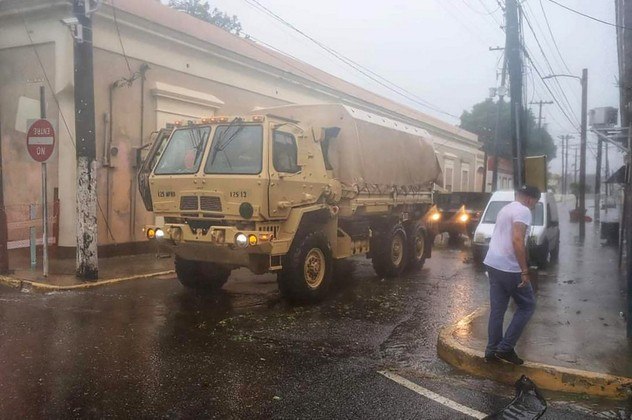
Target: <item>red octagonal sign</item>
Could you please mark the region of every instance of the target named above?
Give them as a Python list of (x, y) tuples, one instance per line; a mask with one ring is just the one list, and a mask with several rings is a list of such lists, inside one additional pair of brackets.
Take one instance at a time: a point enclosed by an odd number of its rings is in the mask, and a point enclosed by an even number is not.
[(43, 119), (39, 119), (32, 123), (27, 134), (27, 148), (30, 155), (35, 161), (44, 162), (50, 158), (54, 150), (55, 142), (55, 132), (51, 123), (47, 120)]

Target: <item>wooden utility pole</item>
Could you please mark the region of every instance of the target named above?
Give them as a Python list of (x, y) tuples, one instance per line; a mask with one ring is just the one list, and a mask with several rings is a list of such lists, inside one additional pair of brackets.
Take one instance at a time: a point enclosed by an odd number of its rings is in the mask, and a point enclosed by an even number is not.
[(567, 194), (568, 188), (568, 161), (569, 143), (568, 145), (569, 140), (575, 138), (569, 134), (565, 135), (558, 136), (562, 141), (562, 194)]
[(78, 21), (78, 29), (74, 39), (74, 78), (75, 120), (77, 175), (77, 237), (76, 260), (76, 277), (86, 280), (96, 280), (98, 276), (97, 233), (96, 155), (93, 65), (92, 21), (87, 9), (86, 0), (73, 0), (73, 12)]
[(8, 244), (8, 229), (5, 205), (4, 202), (3, 177), (2, 146), (2, 113), (0, 109), (0, 274), (7, 274), (9, 271)]
[(538, 127), (539, 139), (540, 143), (542, 143), (543, 139), (542, 130), (541, 132), (542, 126), (542, 111), (543, 105), (553, 104), (555, 102), (549, 101), (543, 101), (541, 100), (537, 102), (530, 102), (530, 104), (535, 105), (539, 105)]
[(587, 95), (588, 73), (588, 69), (583, 69), (582, 72), (581, 84), (582, 88), (581, 133), (580, 154), (580, 168), (579, 191), (579, 240), (583, 241), (585, 237), (585, 215), (586, 211), (585, 204), (586, 180), (586, 153), (587, 131)]
[(523, 66), (521, 53), (522, 49), (520, 35), (520, 27), (518, 5), (517, 0), (506, 0), (506, 45), (507, 63), (510, 80), (510, 95), (512, 143), (512, 152), (514, 160), (514, 188), (517, 189), (523, 184), (523, 162), (525, 143), (525, 130), (523, 104)]
[(602, 141), (601, 137), (598, 137), (597, 153), (596, 160), (595, 184), (594, 197), (594, 219), (595, 223), (600, 223), (600, 205), (601, 199), (600, 195), (601, 189), (601, 177), (602, 155)]

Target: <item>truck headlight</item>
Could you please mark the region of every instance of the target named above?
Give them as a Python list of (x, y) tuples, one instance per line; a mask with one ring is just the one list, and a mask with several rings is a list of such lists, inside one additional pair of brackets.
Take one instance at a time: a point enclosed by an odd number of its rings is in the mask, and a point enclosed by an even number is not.
[(161, 239), (163, 238), (165, 234), (163, 230), (159, 228), (158, 227), (155, 231), (155, 238), (157, 239)]
[(437, 212), (434, 213), (430, 215), (430, 219), (433, 221), (438, 221), (441, 217), (441, 213)]
[(235, 242), (236, 246), (242, 248), (246, 248), (248, 245), (248, 238), (245, 234), (241, 233), (238, 233), (235, 237)]
[(469, 218), (469, 215), (464, 213), (465, 214), (463, 214), (459, 216), (459, 220), (463, 223), (464, 223), (468, 222)]

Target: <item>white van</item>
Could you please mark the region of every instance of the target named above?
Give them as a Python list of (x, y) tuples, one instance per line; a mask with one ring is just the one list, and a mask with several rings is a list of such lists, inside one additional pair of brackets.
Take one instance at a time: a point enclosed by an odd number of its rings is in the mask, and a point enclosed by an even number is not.
[[(529, 231), (527, 241), (530, 263), (542, 268), (546, 267), (549, 261), (557, 259), (559, 252), (559, 221), (557, 207), (553, 193), (542, 193), (540, 199), (532, 213), (532, 225)], [(492, 196), (485, 209), (480, 222), (475, 231), (472, 243), (473, 260), (479, 264), (484, 260), (495, 225), (497, 215), (501, 208), (515, 200), (515, 191), (496, 191)]]

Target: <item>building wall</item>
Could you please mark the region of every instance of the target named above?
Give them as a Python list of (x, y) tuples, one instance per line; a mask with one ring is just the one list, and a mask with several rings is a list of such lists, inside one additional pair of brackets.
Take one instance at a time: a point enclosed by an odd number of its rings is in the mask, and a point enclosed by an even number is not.
[[(45, 86), (47, 117), (55, 123), (57, 135), (56, 151), (48, 162), (48, 199), (52, 201), (53, 193), (58, 186), (76, 182), (74, 168), (74, 107), (71, 100), (72, 70), (72, 46), (68, 29), (61, 24), (60, 19), (67, 16), (69, 8), (65, 5), (36, 10), (31, 13), (16, 13), (11, 10), (11, 1), (7, 0), (0, 9), (0, 115), (3, 158), (4, 194), (9, 226), (10, 241), (25, 238), (25, 228), (12, 229), (15, 224), (28, 219), (28, 205), (35, 204), (38, 208), (38, 218), (41, 213), (41, 165), (31, 160), (25, 148), (27, 119), (39, 118), (39, 86)], [(69, 232), (66, 237), (68, 245), (74, 243), (75, 229), (74, 215), (75, 205), (74, 191), (63, 188), (58, 189), (63, 212), (67, 215), (60, 219), (60, 229)]]
[(436, 152), (443, 170), (443, 187), (448, 191), (482, 191), (482, 175), (484, 168), (484, 153), (474, 145), (468, 143), (452, 141), (440, 138), (436, 138), (434, 143)]

